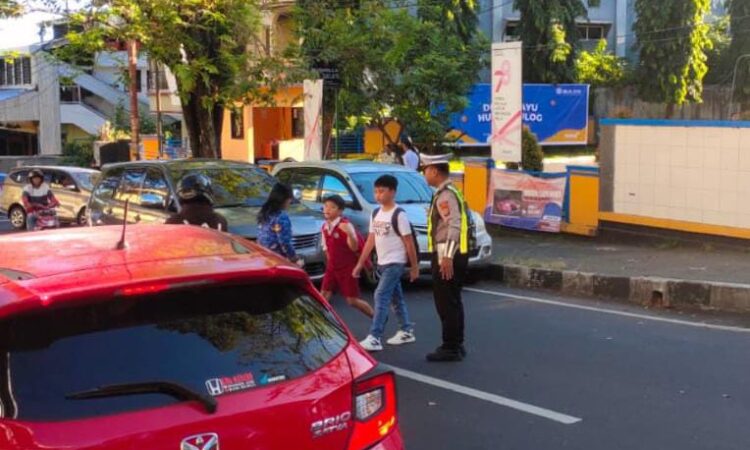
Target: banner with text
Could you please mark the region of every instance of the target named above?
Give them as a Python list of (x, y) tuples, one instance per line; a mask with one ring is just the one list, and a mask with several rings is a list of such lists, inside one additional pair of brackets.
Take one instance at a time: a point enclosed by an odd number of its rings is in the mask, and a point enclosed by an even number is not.
[[(551, 85), (523, 84), (522, 122), (538, 137), (540, 145), (586, 145), (588, 136), (588, 120), (589, 86), (577, 84)], [(486, 146), (490, 142), (492, 115), (492, 97), (490, 84), (476, 83), (468, 96), (469, 104), (465, 110), (451, 117), (451, 130), (448, 136), (463, 146)]]
[(522, 158), (521, 146), (522, 114), (522, 42), (507, 42), (505, 43), (496, 43), (492, 45), (492, 123), (490, 141), (492, 152), (492, 158), (497, 161), (510, 162), (520, 162)]
[(485, 214), (485, 218), (487, 222), (515, 228), (530, 230), (556, 233), (560, 232), (563, 212), (563, 208), (567, 179), (567, 175), (563, 173), (533, 175), (526, 172), (496, 169), (492, 171), (489, 192)]

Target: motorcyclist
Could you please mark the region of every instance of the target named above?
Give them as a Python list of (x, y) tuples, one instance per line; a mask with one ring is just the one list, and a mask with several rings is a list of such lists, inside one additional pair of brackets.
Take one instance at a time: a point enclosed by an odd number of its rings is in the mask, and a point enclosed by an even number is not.
[(54, 210), (59, 204), (50, 187), (45, 181), (43, 172), (38, 169), (32, 169), (28, 175), (28, 183), (24, 186), (23, 191), (22, 199), (27, 215), (27, 230), (31, 231), (35, 229), (39, 214), (45, 211)]
[(177, 196), (180, 200), (181, 207), (181, 211), (170, 216), (165, 223), (170, 224), (186, 224), (200, 226), (208, 228), (216, 229), (220, 231), (228, 231), (228, 224), (225, 218), (214, 211), (213, 207), (214, 201), (214, 194), (210, 178), (202, 174), (189, 174), (182, 178), (178, 185), (177, 192)]

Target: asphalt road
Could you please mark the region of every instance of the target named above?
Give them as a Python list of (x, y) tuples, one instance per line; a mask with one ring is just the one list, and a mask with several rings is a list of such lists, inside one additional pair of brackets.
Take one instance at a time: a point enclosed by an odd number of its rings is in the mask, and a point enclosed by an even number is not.
[(3, 234), (8, 233), (12, 231), (12, 228), (9, 221), (7, 221), (7, 219), (0, 217), (0, 234)]
[[(409, 450), (433, 449), (632, 449), (636, 450), (695, 449), (747, 449), (750, 442), (750, 330), (714, 317), (696, 317), (670, 312), (650, 312), (636, 307), (560, 298), (534, 292), (505, 289), (492, 284), (478, 284), (465, 294), (468, 357), (463, 363), (427, 363), (423, 356), (438, 344), (439, 328), (428, 284), (408, 289), (408, 306), (416, 324), (417, 343), (387, 348), (375, 357), (399, 370), (399, 395), (402, 430)], [(367, 319), (335, 299), (336, 308), (358, 337), (365, 337), (368, 327)], [(386, 337), (396, 331), (396, 320), (391, 318)], [(694, 326), (704, 319), (710, 326)]]

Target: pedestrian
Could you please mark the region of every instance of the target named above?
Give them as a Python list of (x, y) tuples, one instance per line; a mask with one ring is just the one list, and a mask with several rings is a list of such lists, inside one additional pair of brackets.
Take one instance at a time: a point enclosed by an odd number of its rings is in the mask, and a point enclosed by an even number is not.
[(429, 185), (435, 189), (428, 215), (428, 250), (431, 254), (432, 266), (433, 293), (436, 309), (442, 325), (442, 345), (426, 356), (428, 361), (461, 361), (466, 355), (464, 344), (464, 310), (462, 300), (462, 290), (468, 264), (470, 240), (471, 220), (470, 213), (461, 193), (450, 181), (449, 155), (440, 155), (432, 156), (422, 155), (422, 164), (425, 178)]
[(403, 161), (403, 165), (410, 168), (414, 170), (419, 170), (420, 162), (420, 156), (415, 146), (410, 138), (406, 137), (403, 142), (403, 145), (405, 150), (402, 157)]
[(206, 175), (194, 173), (185, 176), (179, 181), (176, 194), (180, 201), (181, 210), (177, 213), (171, 215), (166, 221), (167, 224), (182, 224), (200, 226), (215, 229), (221, 231), (228, 231), (228, 224), (226, 219), (221, 215), (214, 211), (214, 194), (211, 180)]
[(293, 201), (293, 190), (285, 184), (277, 183), (272, 189), (268, 198), (261, 208), (258, 217), (258, 231), (257, 242), (262, 246), (277, 253), (302, 267), (305, 263), (296, 253), (292, 243), (292, 228), (291, 221), (286, 211)]
[(395, 164), (398, 162), (397, 157), (397, 146), (389, 143), (384, 147), (382, 151), (378, 156), (376, 160), (378, 162), (386, 164)]
[(398, 345), (415, 342), (414, 325), (410, 320), (401, 284), (401, 280), (408, 262), (410, 266), (410, 281), (415, 281), (419, 275), (419, 267), (412, 229), (405, 212), (396, 204), (395, 199), (399, 181), (392, 175), (382, 175), (374, 183), (375, 198), (379, 206), (371, 216), (369, 234), (358, 262), (353, 271), (353, 277), (359, 278), (361, 271), (375, 249), (380, 278), (374, 294), (375, 312), (368, 336), (360, 343), (364, 349), (372, 352), (382, 350), (382, 339), (389, 312), (389, 308), (392, 303), (401, 328), (387, 343), (391, 345)]
[(338, 195), (331, 195), (324, 200), (323, 214), (326, 220), (322, 227), (323, 248), (326, 254), (327, 262), (321, 288), (322, 294), (329, 302), (334, 293), (339, 293), (345, 298), (348, 305), (353, 307), (372, 319), (374, 315), (373, 308), (364, 300), (360, 298), (359, 280), (353, 277), (353, 271), (357, 264), (364, 242), (350, 221), (342, 216), (345, 208), (345, 201)]

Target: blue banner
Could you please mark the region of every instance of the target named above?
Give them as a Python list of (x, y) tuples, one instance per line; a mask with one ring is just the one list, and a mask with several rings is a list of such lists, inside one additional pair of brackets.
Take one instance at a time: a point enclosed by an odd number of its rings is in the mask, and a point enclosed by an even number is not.
[[(523, 84), (523, 122), (537, 137), (541, 145), (586, 145), (588, 138), (588, 118), (589, 86), (578, 84)], [(465, 110), (452, 116), (448, 138), (462, 145), (487, 146), (490, 137), (492, 125), (491, 102), (491, 84), (475, 84), (468, 96), (469, 104)]]

